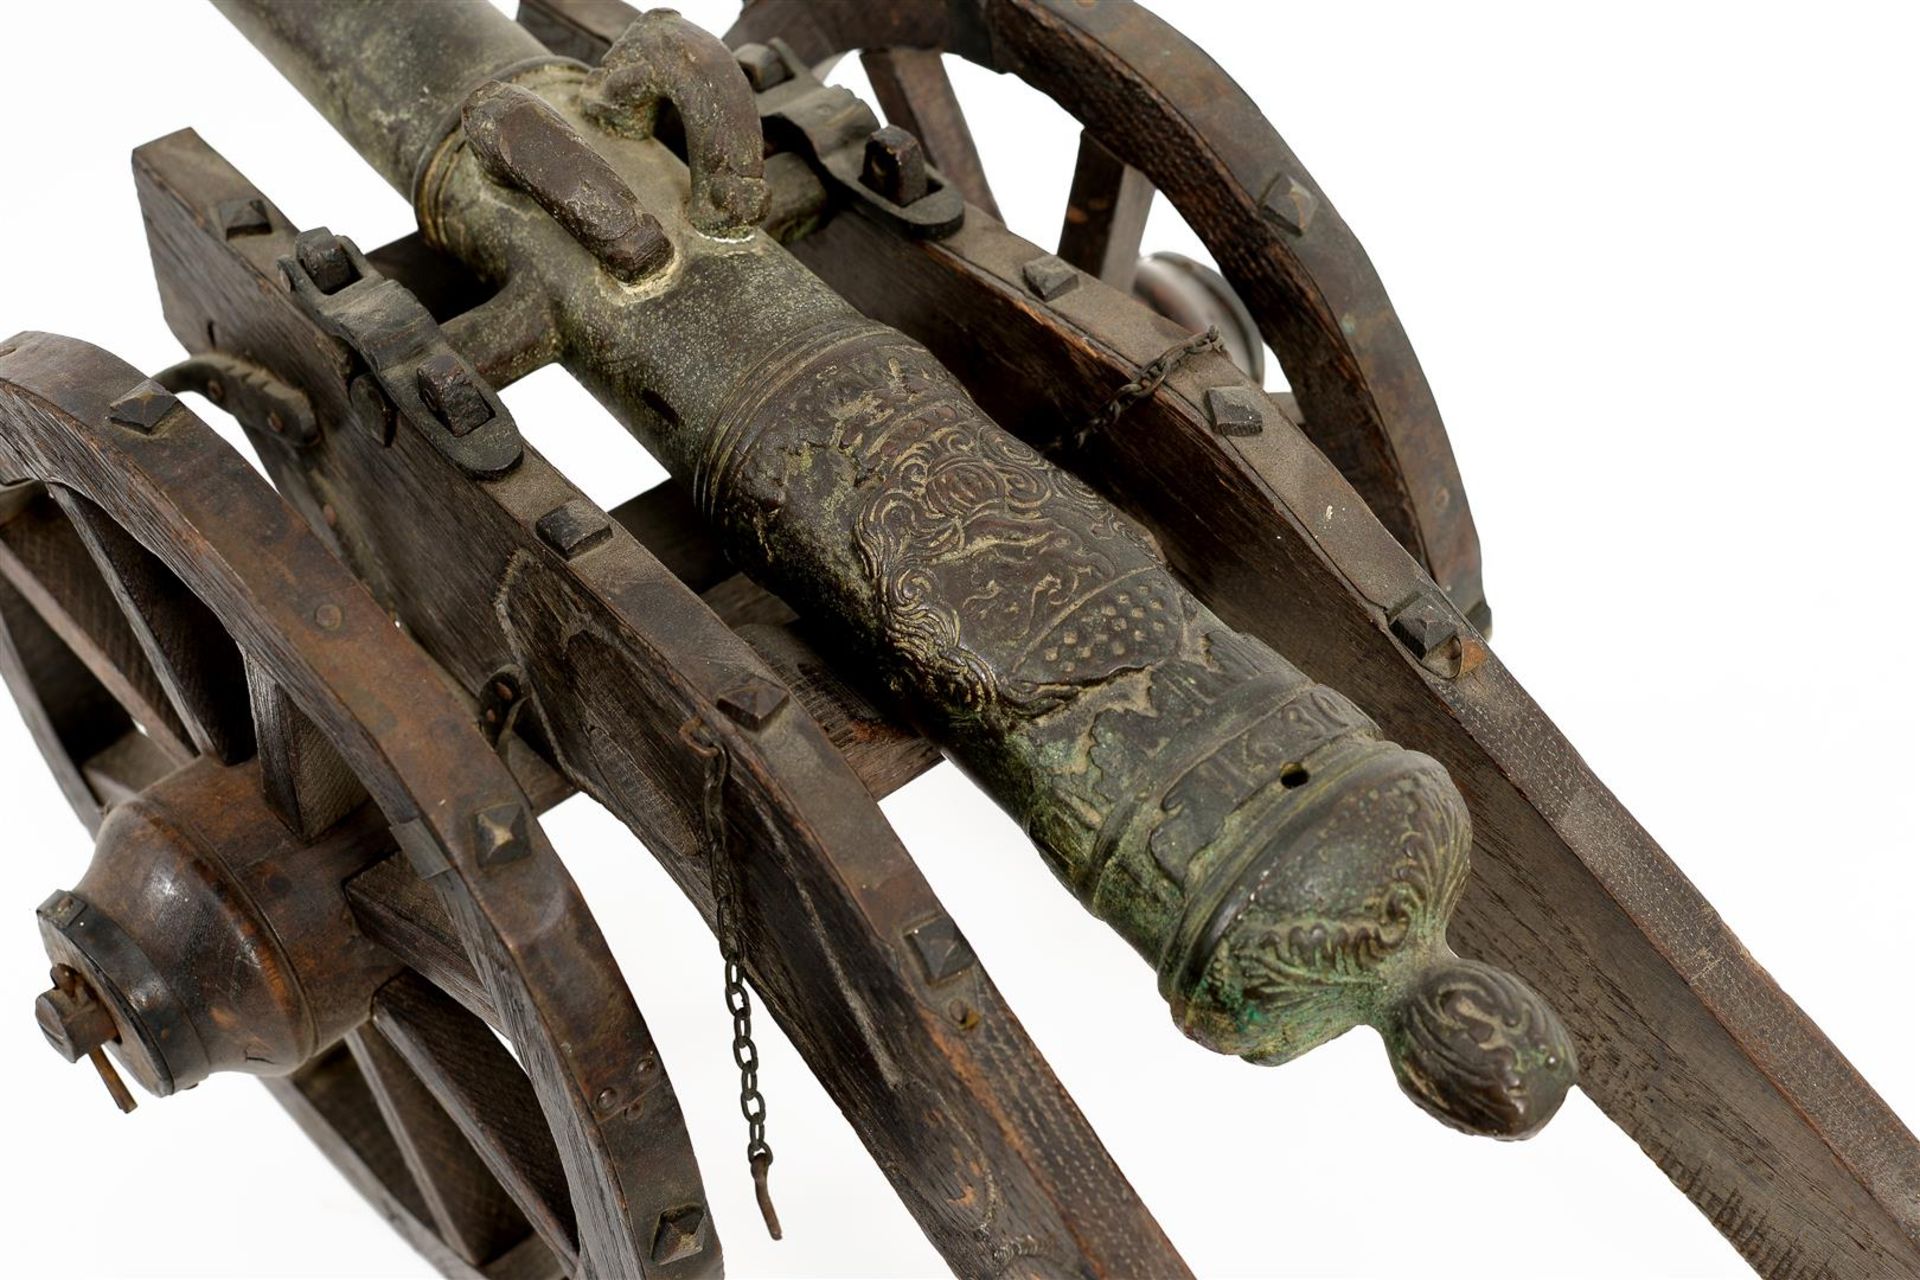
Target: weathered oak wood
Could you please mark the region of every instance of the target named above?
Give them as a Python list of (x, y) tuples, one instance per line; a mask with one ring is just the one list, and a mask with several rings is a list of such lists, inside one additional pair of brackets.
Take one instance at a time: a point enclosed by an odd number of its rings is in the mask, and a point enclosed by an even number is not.
[(1153, 184), (1144, 174), (1113, 155), (1092, 131), (1083, 129), (1058, 246), (1058, 256), (1124, 293), (1131, 288), (1154, 195)]
[(68, 801), (90, 832), (97, 830), (107, 801), (85, 777), (85, 763), (133, 730), (132, 720), (88, 669), (6, 579), (0, 577), (0, 674)]
[[(743, 861), (747, 966), (760, 992), (936, 1243), (962, 1272), (990, 1269), (1011, 1251), (1118, 1274), (1178, 1274), (1183, 1266), (978, 966), (930, 974), (914, 953), (911, 934), (947, 916), (830, 740), (795, 706), (751, 728), (719, 707), (746, 680), (779, 686), (757, 655), (620, 528), (567, 561), (537, 531), (545, 514), (583, 498), (530, 449), (510, 476), (479, 486), (454, 477), (418, 430), (403, 423), (388, 445), (355, 429), (332, 432), (306, 465), (327, 470), (336, 525), (357, 568), (444, 665), (471, 688), (507, 665), (523, 672), (543, 738), (563, 771), (631, 825), (710, 919), (714, 904), (700, 822), (704, 774), (681, 729), (696, 722), (731, 756), (726, 825)], [(277, 353), (276, 374), (304, 386), (324, 421), (353, 422), (344, 392), (346, 361), (277, 287), (270, 263), (292, 247), (277, 213), (268, 232), (229, 242), (209, 232), (209, 211), (225, 200), (263, 198), (192, 135), (176, 135), (140, 150), (135, 163), (170, 324), (189, 347), (203, 344), (208, 325), (241, 350)], [(460, 530), (460, 557), (422, 555), (437, 538), (417, 521)], [(269, 461), (281, 483), (300, 490), (304, 471)], [(875, 1089), (886, 1078), (914, 1079), (911, 1089)]]
[(609, 516), (635, 537), (664, 567), (690, 589), (705, 596), (736, 573), (706, 529), (693, 504), (681, 485), (668, 480), (609, 510)]
[(469, 1265), (480, 1266), (505, 1252), (529, 1233), (527, 1222), (463, 1136), (460, 1129), (380, 1032), (365, 1026), (347, 1036), (346, 1040), (442, 1241)]
[(625, 1083), (625, 1066), (652, 1052), (651, 1039), (576, 890), (526, 809), (529, 803), (479, 730), (473, 706), (454, 696), (444, 677), (246, 464), (188, 412), (175, 410), (152, 432), (119, 431), (108, 423), (108, 406), (141, 380), (139, 372), (99, 350), (41, 334), (10, 339), (0, 360), (0, 468), (75, 491), (154, 555), (305, 713), (350, 764), (397, 833), (414, 867), (430, 878), (527, 1069), (545, 1082), (539, 1097), (577, 1201), (584, 1253), (607, 1273), (693, 1275), (717, 1269), (720, 1253), (711, 1232), (663, 1266), (651, 1257), (659, 1219), (705, 1202), (671, 1086), (659, 1070), (617, 1115), (595, 1109), (594, 1098)]
[(246, 663), (246, 679), (263, 782), (268, 802), (293, 831), (311, 840), (365, 801), (366, 792), (345, 762), (281, 687), (255, 662)]
[(887, 121), (915, 134), (924, 146), (928, 161), (961, 191), (967, 201), (999, 217), (981, 159), (938, 50), (887, 48), (863, 50), (860, 59)]
[(199, 752), (229, 763), (250, 756), (254, 747), (244, 668), (240, 655), (209, 610), (150, 551), (88, 499), (65, 488), (55, 487), (51, 493), (66, 513), (128, 623), (152, 670)]
[(939, 748), (880, 709), (865, 693), (847, 682), (851, 673), (843, 674), (791, 624), (782, 627), (750, 622), (735, 627), (775, 671), (848, 762), (877, 801), (941, 762)]
[(487, 1026), (416, 975), (401, 975), (374, 995), (373, 1030), (397, 1052), (458, 1130), (520, 1212), (569, 1272), (579, 1267), (577, 1229), (565, 1177), (544, 1124), (531, 1083)]
[(264, 1081), (275, 1098), (347, 1181), (441, 1274), (460, 1280), (558, 1280), (563, 1274), (557, 1261), (536, 1236), (528, 1236), (520, 1246), (477, 1270), (453, 1253), (428, 1224), (427, 1204), (407, 1170), (405, 1161), (347, 1047), (342, 1043), (291, 1076)]
[[(1473, 880), (1455, 921), (1462, 948), (1516, 969), (1556, 1004), (1579, 1042), (1585, 1088), (1763, 1274), (1875, 1275), (1920, 1267), (1920, 1145), (1823, 1035), (1761, 969), (1642, 828), (1626, 813), (1494, 656), (1456, 676), (1430, 670), (1393, 635), (1387, 620), (1433, 587), (1318, 450), (1275, 407), (1258, 435), (1226, 440), (1208, 426), (1205, 390), (1245, 382), (1224, 356), (1208, 354), (1181, 368), (1161, 390), (1065, 461), (1154, 531), (1177, 569), (1221, 615), (1276, 645), (1321, 679), (1366, 693), (1366, 708), (1392, 736), (1442, 760), (1469, 799), (1476, 836)], [(914, 334), (962, 371), (974, 395), (1005, 425), (1053, 448), (1052, 424), (1098, 406), (1179, 333), (1107, 288), (1089, 283), (1042, 309), (1021, 284), (1020, 268), (1038, 249), (983, 218), (939, 244), (907, 244), (856, 218), (839, 219), (794, 250), (867, 311)], [(1456, 631), (1472, 659), (1485, 649), (1463, 620)]]
[(88, 785), (99, 802), (106, 809), (131, 798), (163, 778), (178, 765), (138, 728), (130, 728), (118, 738), (83, 762), (81, 769)]
[(52, 497), (42, 491), (0, 527), (0, 574), (86, 668), (173, 761), (183, 762), (195, 754), (189, 735), (160, 680), (156, 676), (131, 625), (72, 527)]
[(396, 853), (350, 880), (345, 888), (358, 928), (471, 1012), (497, 1027), (502, 1022), (484, 985), (468, 957), (456, 927), (431, 887), (414, 873), (401, 854)]
[[(1195, 229), (1279, 356), (1305, 415), (1307, 431), (1381, 520), (1477, 625), (1487, 624), (1477, 535), (1436, 404), (1402, 327), (1365, 252), (1303, 165), (1241, 88), (1175, 28), (1130, 0), (985, 0), (964, 6), (921, 0), (892, 4), (751, 0), (726, 38), (729, 44), (783, 37), (812, 66), (852, 50), (887, 48), (945, 49), (995, 71), (1016, 75), (1060, 104), (1121, 160), (1142, 172)], [(525, 7), (567, 14), (580, 51), (589, 49), (584, 32), (609, 40), (620, 24), (607, 1), (530, 0)]]

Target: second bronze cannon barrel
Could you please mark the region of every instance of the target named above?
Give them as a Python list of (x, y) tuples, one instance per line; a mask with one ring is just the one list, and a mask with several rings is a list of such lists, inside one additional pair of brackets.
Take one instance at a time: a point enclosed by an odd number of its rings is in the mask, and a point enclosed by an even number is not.
[[(748, 86), (716, 40), (665, 11), (642, 16), (597, 67), (527, 55), (522, 35), (485, 3), (442, 5), (439, 19), (476, 27), (453, 46), (462, 63), (422, 74), (415, 93), (382, 80), (363, 86), (400, 122), (372, 141), (362, 136), (368, 103), (343, 106), (341, 24), (289, 18), (286, 0), (226, 0), (237, 21), (412, 198), (426, 236), (489, 280), (545, 307), (559, 358), (691, 490), (733, 561), (839, 639), (887, 684), (903, 708), (1022, 825), (1063, 882), (1150, 961), (1181, 1028), (1210, 1048), (1279, 1063), (1364, 1022), (1381, 1030), (1401, 1086), (1427, 1111), (1463, 1129), (1509, 1137), (1532, 1133), (1555, 1112), (1574, 1075), (1573, 1050), (1556, 1016), (1515, 976), (1451, 953), (1444, 930), (1466, 882), (1470, 829), (1463, 798), (1437, 762), (1388, 742), (1352, 700), (1306, 676), (1264, 643), (1230, 629), (1174, 577), (1149, 536), (1081, 482), (993, 423), (924, 347), (862, 316), (753, 225), (766, 207), (757, 116)], [(683, 121), (689, 166), (650, 135), (667, 102)], [(421, 146), (411, 166), (389, 155), (395, 131)]]

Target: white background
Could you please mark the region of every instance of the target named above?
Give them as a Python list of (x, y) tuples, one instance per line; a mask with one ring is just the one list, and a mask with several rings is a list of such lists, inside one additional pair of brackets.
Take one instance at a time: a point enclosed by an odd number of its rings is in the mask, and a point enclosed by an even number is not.
[[(1914, 573), (1916, 209), (1912, 17), (1895, 7), (1171, 4), (1160, 4), (1259, 101), (1358, 233), (1386, 282), (1443, 407), (1482, 536), (1499, 654), (1769, 968), (1909, 1122), (1920, 1120), (1920, 1040), (1912, 1016), (1913, 914), (1920, 895), (1913, 660), (1920, 633)], [(1008, 998), (1176, 1244), (1201, 1275), (1745, 1275), (1736, 1256), (1626, 1138), (1578, 1094), (1537, 1141), (1503, 1146), (1446, 1132), (1400, 1099), (1374, 1035), (1363, 1030), (1274, 1072), (1211, 1056), (1174, 1033), (1145, 966), (1055, 886), (1010, 823), (945, 767), (885, 806)], [(0, 1080), (6, 1085), (3, 1209), (13, 1275), (400, 1276), (426, 1272), (250, 1082), (228, 1077), (121, 1118), (86, 1069), (65, 1066), (39, 1042), (29, 1008), (45, 977), (32, 907), (79, 876), (88, 848), (16, 717), (0, 711)], [(370, 247), (409, 230), (408, 210), (212, 11), (195, 5), (91, 3), (0, 8), (0, 334), (31, 326), (86, 337), (151, 370), (178, 358), (158, 309), (126, 156), (133, 146), (190, 123), (304, 226), (326, 224)], [(714, 945), (647, 856), (604, 814), (576, 800), (548, 827), (605, 925), (675, 1075), (735, 1275), (923, 1275), (940, 1263), (777, 1030), (761, 1029), (783, 1245), (765, 1241), (751, 1206)], [(1023, 86), (962, 65), (953, 70), (1008, 222), (1043, 243), (1056, 233), (1073, 157), (1073, 127)], [(562, 373), (551, 369), (506, 393), (528, 434), (604, 504), (629, 496), (658, 473)], [(1146, 246), (1201, 252), (1163, 203)], [(690, 16), (723, 30), (729, 6), (687, 0)]]

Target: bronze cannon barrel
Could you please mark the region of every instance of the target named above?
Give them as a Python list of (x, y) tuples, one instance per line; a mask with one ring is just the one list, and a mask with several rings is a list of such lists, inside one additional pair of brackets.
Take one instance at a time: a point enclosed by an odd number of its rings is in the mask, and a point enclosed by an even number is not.
[[(1468, 873), (1469, 819), (1461, 796), (1438, 763), (1387, 741), (1353, 701), (1310, 679), (1266, 645), (1225, 625), (1172, 574), (1151, 538), (1076, 478), (994, 424), (924, 347), (858, 313), (753, 225), (765, 207), (757, 117), (745, 78), (707, 75), (725, 49), (672, 14), (645, 15), (594, 70), (548, 55), (485, 3), (313, 6), (279, 0), (221, 0), (222, 7), (414, 204), (426, 236), (491, 281), (542, 301), (561, 360), (689, 488), (735, 562), (866, 660), (920, 724), (1016, 818), (1074, 893), (1155, 965), (1177, 1022), (1203, 1044), (1261, 1062), (1281, 1062), (1364, 1022), (1381, 1029), (1403, 1089), (1438, 1118), (1475, 1132), (1523, 1136), (1549, 1119), (1574, 1076), (1572, 1049), (1555, 1015), (1516, 977), (1452, 954), (1443, 935)], [(429, 29), (461, 32), (441, 48), (424, 42), (402, 68), (359, 77), (349, 41), (426, 41)], [(679, 109), (692, 169), (650, 134), (663, 101)]]
[(327, 119), (394, 188), (408, 194), (418, 162), (440, 140), (463, 99), (479, 80), (521, 62), (552, 61), (553, 55), (527, 31), (480, 0), (328, 0), (324, 3), (213, 0), (215, 5)]

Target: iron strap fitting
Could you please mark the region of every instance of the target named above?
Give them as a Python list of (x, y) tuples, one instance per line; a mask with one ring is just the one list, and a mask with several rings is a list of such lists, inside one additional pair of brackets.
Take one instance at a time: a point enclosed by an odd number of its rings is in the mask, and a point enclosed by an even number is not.
[(515, 422), (489, 383), (454, 348), (425, 306), (403, 285), (382, 275), (350, 240), (321, 228), (302, 233), (295, 242), (295, 254), (279, 260), (280, 270), (299, 305), (328, 333), (340, 339), (360, 358), (375, 381), (381, 404), (355, 404), (356, 412), (392, 412), (412, 425), (467, 475), (484, 480), (500, 477), (518, 467), (525, 450)]

